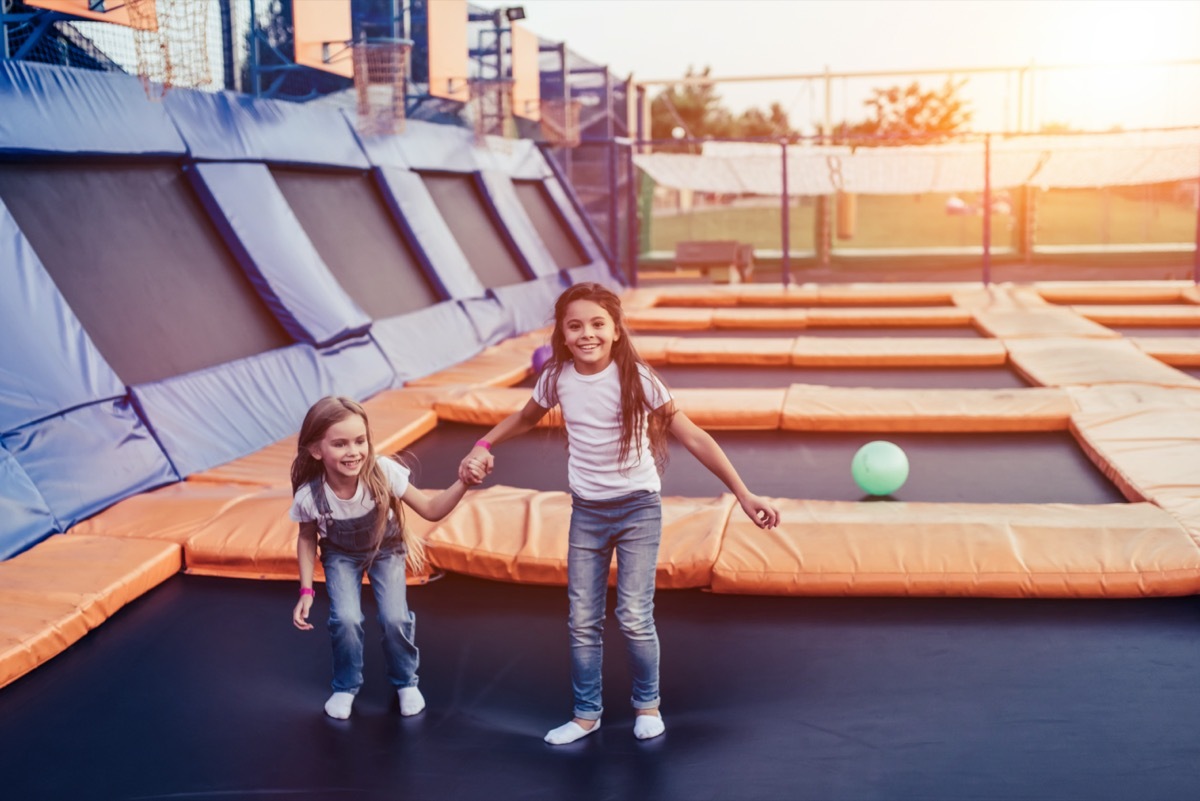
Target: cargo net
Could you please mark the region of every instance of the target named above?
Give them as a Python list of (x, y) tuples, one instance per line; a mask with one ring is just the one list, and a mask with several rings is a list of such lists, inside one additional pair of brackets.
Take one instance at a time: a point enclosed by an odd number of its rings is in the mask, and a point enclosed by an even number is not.
[(399, 41), (371, 41), (352, 44), (353, 56), (354, 82), (357, 101), (357, 129), (365, 136), (382, 136), (402, 133), (405, 127), (406, 115), (406, 84), (411, 44)]
[(209, 30), (211, 15), (219, 12), (219, 4), (202, 0), (129, 0), (128, 7), (137, 60), (137, 71), (149, 97), (158, 99), (173, 87), (199, 88), (212, 83), (209, 53)]
[(539, 103), (541, 135), (544, 140), (551, 145), (562, 147), (577, 147), (580, 143), (580, 119), (581, 103), (575, 100), (549, 99), (542, 99)]

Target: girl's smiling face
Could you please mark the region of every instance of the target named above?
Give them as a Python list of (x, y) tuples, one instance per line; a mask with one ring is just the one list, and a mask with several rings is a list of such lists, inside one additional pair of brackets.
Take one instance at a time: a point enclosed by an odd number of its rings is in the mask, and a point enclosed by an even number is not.
[(581, 374), (588, 375), (595, 374), (605, 369), (612, 362), (612, 347), (619, 337), (612, 317), (604, 307), (594, 301), (579, 299), (569, 303), (563, 316), (562, 329), (565, 343), (572, 356), (575, 368)]
[(330, 426), (320, 441), (310, 448), (311, 457), (323, 463), (327, 479), (331, 484), (343, 486), (356, 481), (362, 470), (369, 452), (369, 446), (365, 421), (356, 414), (350, 414), (344, 419)]

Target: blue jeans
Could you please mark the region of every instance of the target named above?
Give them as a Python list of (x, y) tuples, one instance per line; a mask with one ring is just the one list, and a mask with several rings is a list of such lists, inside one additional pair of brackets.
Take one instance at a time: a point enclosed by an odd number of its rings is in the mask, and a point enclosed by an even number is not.
[(661, 498), (657, 492), (641, 491), (609, 500), (591, 501), (574, 496), (569, 535), (568, 568), (569, 623), (575, 717), (597, 721), (602, 715), (602, 637), (609, 575), (613, 551), (617, 552), (617, 619), (626, 641), (632, 679), (632, 703), (635, 709), (653, 709), (659, 706), (659, 642), (653, 616), (656, 565), (662, 526)]
[(379, 612), (378, 619), (383, 631), (382, 639), (389, 681), (397, 688), (414, 687), (419, 683), (416, 674), (420, 654), (414, 643), (415, 615), (409, 610), (406, 600), (405, 556), (402, 550), (382, 551), (371, 560), (371, 554), (353, 554), (332, 549), (323, 549), (321, 556), (330, 602), (329, 628), (333, 653), (333, 691), (357, 694), (363, 682), (364, 618), (361, 601), (363, 574), (368, 574)]

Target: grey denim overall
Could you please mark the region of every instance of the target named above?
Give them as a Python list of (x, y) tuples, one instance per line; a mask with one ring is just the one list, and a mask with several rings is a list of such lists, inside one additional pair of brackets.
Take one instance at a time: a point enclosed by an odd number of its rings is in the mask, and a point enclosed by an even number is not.
[[(334, 518), (325, 491), (323, 478), (317, 477), (308, 485), (323, 527), (322, 547), (349, 554), (360, 555), (375, 552), (375, 524), (376, 514), (374, 510), (356, 518), (341, 520)], [(406, 553), (399, 522), (392, 516), (387, 522), (379, 553)]]

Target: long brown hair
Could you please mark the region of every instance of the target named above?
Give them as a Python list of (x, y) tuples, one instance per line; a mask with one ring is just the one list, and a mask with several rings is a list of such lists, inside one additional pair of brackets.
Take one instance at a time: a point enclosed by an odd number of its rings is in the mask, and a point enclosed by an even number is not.
[(556, 301), (554, 313), (554, 326), (551, 338), (552, 357), (544, 368), (550, 402), (557, 403), (557, 380), (565, 364), (572, 362), (572, 355), (566, 344), (564, 320), (568, 305), (577, 300), (591, 301), (601, 306), (613, 319), (615, 336), (612, 348), (612, 359), (616, 363), (621, 389), (619, 464), (623, 473), (628, 470), (626, 464), (632, 452), (641, 460), (641, 429), (646, 427), (652, 456), (659, 474), (663, 472), (668, 460), (667, 433), (674, 415), (674, 403), (669, 401), (661, 410), (652, 409), (642, 381), (642, 374), (646, 373), (662, 381), (642, 358), (634, 346), (618, 296), (600, 283), (583, 282), (572, 286), (563, 292)]
[(386, 530), (389, 511), (394, 515), (407, 549), (407, 559), (414, 572), (423, 571), (425, 564), (424, 543), (405, 526), (401, 499), (393, 494), (386, 476), (377, 461), (369, 422), (365, 409), (353, 399), (339, 396), (327, 396), (317, 401), (307, 412), (298, 435), (297, 452), (292, 464), (290, 473), (293, 495), (304, 485), (319, 477), (324, 479), (325, 471), (322, 461), (313, 458), (311, 451), (324, 437), (330, 427), (354, 415), (362, 418), (366, 431), (368, 451), (361, 477), (376, 505), (375, 533), (375, 550), (380, 547)]

